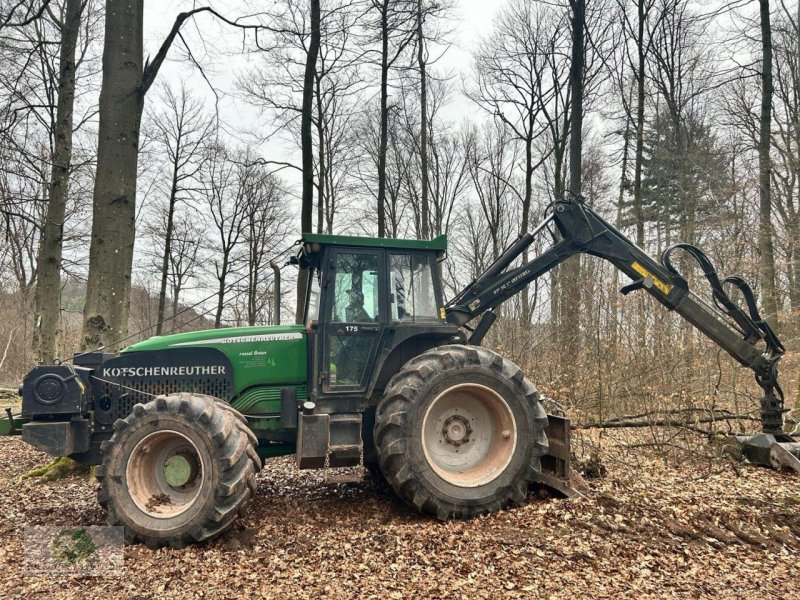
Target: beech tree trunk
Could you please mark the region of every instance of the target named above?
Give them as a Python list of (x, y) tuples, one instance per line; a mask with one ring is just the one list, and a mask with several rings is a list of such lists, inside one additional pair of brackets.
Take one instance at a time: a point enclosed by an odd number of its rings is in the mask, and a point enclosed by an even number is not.
[(421, 178), (421, 238), (427, 240), (430, 236), (429, 225), (430, 221), (428, 191), (428, 125), (427, 102), (426, 64), (424, 47), (423, 16), (422, 0), (417, 1), (417, 57), (420, 74), (420, 115), (421, 121), (420, 144)]
[(381, 56), (380, 113), (380, 133), (378, 167), (378, 195), (377, 200), (378, 230), (378, 237), (385, 237), (386, 222), (385, 209), (386, 181), (386, 160), (388, 145), (388, 104), (389, 38), (388, 13), (389, 9), (389, 0), (383, 0), (381, 7), (381, 41), (382, 47)]
[(88, 350), (100, 347), (115, 351), (117, 342), (127, 334), (135, 228), (135, 210), (139, 135), (144, 94), (141, 88), (143, 69), (143, 0), (107, 0), (103, 62), (103, 78), (99, 103), (99, 134), (97, 168), (94, 190), (90, 257), (81, 349)]
[[(572, 9), (572, 45), (570, 70), (571, 108), (569, 157), (569, 192), (575, 196), (580, 195), (582, 188), (582, 138), (584, 49), (585, 0), (572, 0), (570, 4)], [(580, 313), (581, 307), (579, 278), (580, 274), (580, 256), (575, 256), (565, 261), (561, 268), (560, 273), (561, 277), (563, 310), (567, 317), (563, 322), (566, 357), (565, 365), (573, 365), (578, 356), (580, 345)], [(567, 367), (568, 374), (572, 369)]]
[(316, 125), (318, 141), (318, 172), (317, 229), (317, 233), (323, 233), (324, 219), (324, 209), (327, 197), (326, 192), (327, 168), (325, 158), (325, 134), (323, 118), (323, 114), (322, 95), (320, 87), (320, 77), (315, 74), (315, 95), (317, 110), (317, 116)]
[[(162, 265), (156, 328), (156, 335), (161, 335), (163, 331), (163, 324), (165, 316), (167, 287), (168, 285), (169, 265), (172, 249), (172, 242), (174, 226), (174, 215), (176, 206), (177, 198), (180, 146), (180, 136), (177, 142), (178, 146), (173, 163), (173, 176), (171, 185), (167, 219), (164, 243), (164, 254)], [(176, 296), (173, 300), (175, 305), (177, 305), (178, 298)], [(173, 307), (172, 315), (176, 314), (176, 309)]]
[[(527, 132), (527, 136), (524, 141), (525, 145), (525, 172), (524, 193), (521, 218), (520, 236), (527, 234), (529, 230), (530, 216), (530, 211), (532, 199), (532, 180), (534, 171), (533, 160), (533, 129), (535, 117), (533, 112), (529, 111), (527, 117), (528, 121)], [(525, 286), (520, 295), (520, 300), (522, 308), (522, 319), (526, 326), (531, 321), (530, 298), (529, 286)], [(522, 265), (528, 264), (529, 259), (529, 253), (527, 247), (523, 252), (522, 257)]]
[(645, 92), (645, 76), (644, 25), (645, 21), (644, 6), (645, 0), (637, 0), (638, 17), (637, 58), (638, 62), (636, 72), (637, 93), (636, 132), (634, 166), (633, 213), (636, 229), (636, 245), (644, 249), (644, 222), (642, 204), (642, 171), (644, 148), (644, 128)]
[(37, 262), (37, 283), (34, 295), (35, 304), (34, 345), (40, 363), (51, 364), (57, 357), (57, 345), (60, 332), (61, 284), (61, 271), (64, 223), (68, 196), (72, 144), (76, 62), (75, 55), (84, 4), (82, 0), (67, 0), (61, 24), (61, 42), (59, 64), (58, 95), (54, 136), (54, 148), (48, 197), (47, 213), (43, 225)]
[(769, 0), (759, 0), (762, 44), (761, 99), (759, 127), (759, 213), (760, 217), (759, 230), (760, 272), (765, 317), (772, 328), (777, 330), (778, 325), (774, 251), (772, 235), (771, 210), (771, 160), (770, 156), (771, 140), (771, 122), (773, 90), (772, 63), (772, 39)]
[[(313, 232), (313, 192), (314, 184), (313, 161), (312, 118), (316, 66), (320, 43), (320, 0), (310, 0), (310, 19), (311, 33), (305, 66), (303, 96), (301, 112), (302, 189), (301, 224), (302, 232)], [(302, 322), (306, 290), (308, 283), (308, 270), (300, 268), (298, 275), (297, 298), (295, 318), (297, 323)]]

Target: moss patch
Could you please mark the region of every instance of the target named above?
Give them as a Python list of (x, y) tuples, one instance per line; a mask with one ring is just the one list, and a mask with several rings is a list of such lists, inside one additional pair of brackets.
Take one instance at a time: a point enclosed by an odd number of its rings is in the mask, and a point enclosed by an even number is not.
[(90, 473), (90, 468), (80, 464), (68, 457), (58, 457), (50, 463), (41, 467), (34, 469), (23, 475), (23, 478), (41, 478), (46, 481), (53, 481), (65, 478), (74, 473)]

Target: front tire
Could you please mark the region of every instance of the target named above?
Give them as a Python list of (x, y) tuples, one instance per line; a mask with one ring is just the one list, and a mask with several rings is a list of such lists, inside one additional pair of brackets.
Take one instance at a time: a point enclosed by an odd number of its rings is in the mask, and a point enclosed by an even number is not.
[(377, 409), (374, 434), (381, 470), (395, 492), (418, 511), (435, 515), (440, 519), (467, 518), (496, 511), (525, 500), (529, 484), (537, 480), (541, 469), (540, 458), (548, 449), (546, 434), (547, 416), (540, 404), (536, 390), (516, 365), (487, 349), (473, 346), (451, 345), (433, 349), (409, 361), (391, 380)]
[(103, 463), (95, 470), (101, 486), (97, 499), (108, 512), (108, 525), (125, 527), (126, 541), (140, 541), (152, 547), (167, 545), (178, 547), (210, 539), (227, 529), (244, 508), (255, 492), (255, 475), (260, 470), (261, 462), (255, 450), (255, 438), (240, 415), (225, 403), (212, 397), (198, 394), (182, 393), (159, 397), (149, 403), (136, 405), (127, 418), (116, 421), (111, 439), (102, 445)]

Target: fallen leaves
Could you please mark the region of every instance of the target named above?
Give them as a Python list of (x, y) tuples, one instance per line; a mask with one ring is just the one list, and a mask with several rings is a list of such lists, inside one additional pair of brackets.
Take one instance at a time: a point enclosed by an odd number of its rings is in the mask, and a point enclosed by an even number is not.
[(259, 493), (242, 519), (225, 535), (211, 543), (180, 550), (127, 546), (124, 578), (49, 579), (21, 574), (21, 524), (80, 525), (104, 524), (105, 515), (95, 502), (95, 483), (80, 475), (50, 484), (24, 480), (19, 476), (46, 458), (15, 439), (0, 439), (0, 593), (12, 597), (200, 598), (251, 597), (276, 598), (504, 598), (791, 597), (800, 595), (797, 558), (800, 553), (800, 478), (755, 467), (741, 467), (739, 478), (725, 461), (697, 462), (687, 455), (665, 455), (654, 451), (613, 449), (606, 432), (603, 460), (609, 471), (604, 479), (590, 480), (588, 497), (572, 501), (544, 498), (533, 492), (523, 506), (466, 522), (439, 522), (417, 514), (400, 503), (391, 492), (371, 483), (323, 485), (321, 473), (296, 471), (292, 457), (269, 460), (259, 477)]

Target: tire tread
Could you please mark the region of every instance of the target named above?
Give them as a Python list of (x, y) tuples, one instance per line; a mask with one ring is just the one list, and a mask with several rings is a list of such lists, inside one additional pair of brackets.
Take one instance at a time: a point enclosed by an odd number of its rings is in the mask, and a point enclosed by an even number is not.
[[(547, 453), (548, 445), (545, 429), (547, 425), (547, 415), (540, 403), (537, 391), (518, 366), (488, 349), (476, 346), (448, 345), (432, 349), (409, 360), (389, 382), (376, 411), (374, 437), (380, 468), (386, 479), (397, 495), (418, 511), (434, 515), (442, 521), (454, 518), (465, 519), (498, 511), (510, 505), (524, 503), (529, 485), (540, 478), (540, 457)], [(526, 399), (533, 421), (533, 451), (524, 471), (512, 484), (496, 490), (492, 497), (481, 503), (468, 503), (457, 505), (438, 497), (415, 475), (409, 464), (408, 434), (406, 427), (413, 404), (424, 400), (421, 396), (428, 381), (436, 375), (470, 366), (481, 366), (489, 369), (519, 391), (520, 395)]]
[[(181, 547), (213, 538), (228, 528), (239, 514), (243, 513), (246, 505), (253, 496), (256, 489), (255, 476), (261, 468), (261, 461), (255, 449), (256, 440), (244, 417), (226, 402), (210, 396), (184, 392), (160, 397), (145, 404), (137, 404), (128, 416), (115, 422), (112, 437), (101, 445), (102, 464), (96, 469), (95, 474), (100, 484), (97, 498), (100, 505), (107, 510), (107, 523), (112, 526), (124, 526), (126, 541), (140, 542), (152, 547), (164, 546)], [(181, 535), (167, 538), (130, 527), (119, 517), (114, 498), (114, 491), (110, 485), (113, 475), (108, 467), (108, 461), (118, 444), (122, 433), (139, 419), (158, 413), (167, 413), (181, 416), (202, 426), (216, 445), (215, 461), (221, 466), (220, 484), (214, 492), (215, 498), (206, 511), (198, 516), (194, 525)]]

